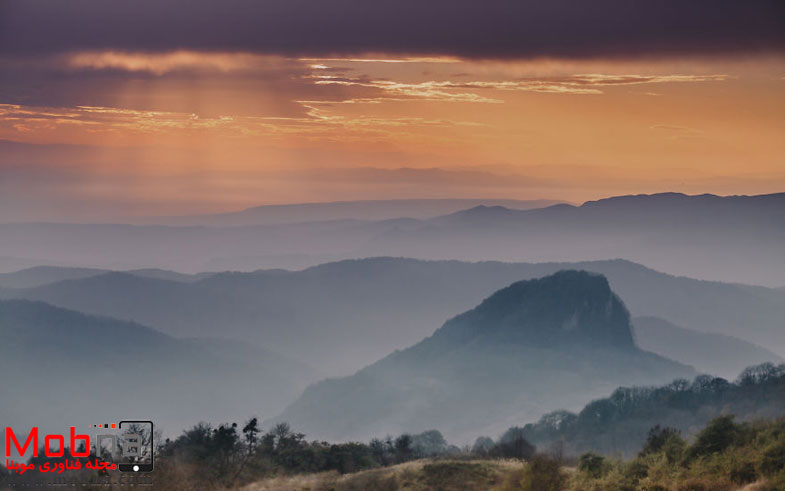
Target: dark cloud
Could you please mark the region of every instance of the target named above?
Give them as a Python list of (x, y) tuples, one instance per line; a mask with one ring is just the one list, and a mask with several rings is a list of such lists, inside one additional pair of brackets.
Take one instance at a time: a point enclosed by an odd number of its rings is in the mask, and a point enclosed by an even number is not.
[(379, 52), (407, 54), (438, 54), (486, 58), (546, 56), (582, 57), (693, 54), (782, 50), (785, 46), (785, 2), (778, 0), (563, 0), (534, 1), (506, 0), (139, 0), (122, 1), (90, 0), (1, 0), (0, 5), (0, 52), (19, 55), (91, 49), (107, 49), (156, 51), (178, 49), (213, 50), (245, 50), (263, 53), (319, 56)]

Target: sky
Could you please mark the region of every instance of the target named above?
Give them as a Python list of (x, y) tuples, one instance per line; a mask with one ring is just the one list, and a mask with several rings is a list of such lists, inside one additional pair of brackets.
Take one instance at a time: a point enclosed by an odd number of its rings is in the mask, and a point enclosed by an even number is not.
[(778, 1), (699, 1), (558, 0), (546, 2), (479, 1), (239, 0), (138, 0), (122, 3), (99, 0), (0, 0), (0, 221), (104, 221), (139, 216), (211, 213), (267, 204), (364, 199), (427, 198), (549, 198), (578, 202), (612, 195), (678, 191), (688, 193), (759, 194), (785, 191), (785, 3)]

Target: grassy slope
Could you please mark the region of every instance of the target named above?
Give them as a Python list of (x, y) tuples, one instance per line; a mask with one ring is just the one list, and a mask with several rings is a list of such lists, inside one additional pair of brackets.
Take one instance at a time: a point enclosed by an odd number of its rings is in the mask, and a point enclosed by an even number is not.
[(388, 467), (348, 474), (342, 476), (333, 472), (266, 479), (242, 488), (246, 491), (268, 491), (333, 490), (337, 491), (372, 490), (394, 490), (403, 489), (415, 491), (425, 490), (462, 491), (502, 489), (515, 489), (507, 487), (511, 478), (522, 471), (525, 465), (518, 461), (496, 460), (431, 460), (425, 459)]
[[(687, 491), (775, 491), (785, 489), (785, 418), (774, 421), (738, 424), (733, 426), (732, 439), (719, 450), (713, 450), (706, 446), (707, 442), (715, 442), (718, 438), (706, 439), (707, 430), (698, 435), (695, 441), (679, 445), (667, 444), (661, 449), (628, 461), (616, 461), (605, 459), (594, 476), (587, 470), (562, 467), (563, 485), (553, 490), (586, 491), (638, 490)], [(334, 472), (272, 478), (256, 482), (243, 488), (247, 491), (259, 491), (332, 490), (336, 491), (363, 490), (504, 490), (543, 491), (537, 486), (526, 485), (532, 474), (525, 463), (512, 460), (425, 459), (388, 467), (341, 475)]]

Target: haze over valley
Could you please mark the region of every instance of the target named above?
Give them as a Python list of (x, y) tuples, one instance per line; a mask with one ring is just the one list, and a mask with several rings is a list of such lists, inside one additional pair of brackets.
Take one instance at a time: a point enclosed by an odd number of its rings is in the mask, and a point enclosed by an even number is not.
[(0, 372), (4, 377), (0, 408), (0, 491), (49, 487), (186, 491), (600, 491), (785, 491), (785, 90), (785, 2), (778, 0), (651, 1), (352, 0), (0, 0)]

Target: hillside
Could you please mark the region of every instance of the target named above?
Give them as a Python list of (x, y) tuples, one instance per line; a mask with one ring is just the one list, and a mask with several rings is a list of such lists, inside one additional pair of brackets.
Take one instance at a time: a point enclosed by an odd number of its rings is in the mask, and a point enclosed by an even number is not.
[(640, 348), (659, 354), (667, 358), (694, 366), (698, 371), (717, 376), (732, 378), (748, 366), (757, 365), (765, 362), (782, 363), (782, 358), (769, 350), (732, 336), (702, 332), (683, 328), (659, 318), (650, 316), (632, 318), (636, 342)]
[(262, 416), (275, 414), (286, 401), (296, 396), (312, 375), (309, 369), (273, 352), (246, 344), (214, 340), (180, 340), (135, 323), (87, 315), (38, 302), (0, 300), (0, 372), (7, 374), (6, 388), (13, 397), (0, 398), (0, 412), (6, 425), (21, 428), (34, 425), (58, 431), (70, 424), (86, 425), (117, 419), (152, 419), (162, 428), (175, 434), (186, 424), (195, 420), (245, 416), (251, 408)]
[(430, 337), (407, 349), (396, 352), (348, 377), (323, 381), (310, 387), (275, 420), (286, 421), (307, 434), (329, 439), (361, 439), (389, 433), (417, 432), (437, 426), (448, 438), (463, 441), (480, 432), (496, 432), (516, 421), (535, 418), (554, 407), (575, 407), (618, 385), (655, 383), (695, 373), (691, 368), (638, 349), (633, 342), (628, 311), (602, 276), (576, 271), (563, 271), (544, 278), (518, 282), (496, 292), (475, 308), (449, 320)]
[(785, 365), (764, 364), (745, 369), (735, 382), (704, 375), (699, 376), (690, 382), (681, 378), (660, 387), (643, 387), (619, 388), (609, 397), (596, 400), (586, 405), (580, 412), (556, 411), (543, 416), (538, 422), (524, 426), (524, 434), (527, 440), (545, 449), (557, 441), (565, 442), (565, 452), (576, 455), (590, 450), (611, 456), (619, 452), (629, 457), (642, 448), (650, 429), (655, 426), (676, 428), (685, 436), (692, 436), (713, 418), (723, 415), (734, 415), (740, 422), (785, 417)]

